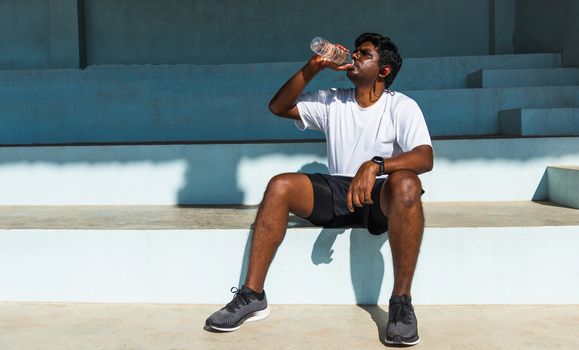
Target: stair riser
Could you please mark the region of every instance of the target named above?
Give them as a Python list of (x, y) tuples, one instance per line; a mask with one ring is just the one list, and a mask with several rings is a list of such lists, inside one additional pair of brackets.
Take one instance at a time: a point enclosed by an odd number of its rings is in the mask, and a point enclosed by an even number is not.
[(579, 108), (554, 108), (552, 109), (518, 109), (499, 112), (499, 133), (506, 135), (529, 136), (560, 136), (579, 135)]
[(512, 87), (539, 86), (560, 86), (579, 85), (579, 69), (567, 68), (560, 68), (558, 69), (524, 69), (502, 70), (483, 70), (470, 74), (467, 79), (467, 86), (473, 88), (489, 88)]
[[(96, 205), (135, 204), (259, 204), (269, 179), (278, 173), (299, 171), (308, 173), (327, 172), (325, 143), (236, 144), (202, 145), (82, 147), (30, 147), (0, 148), (0, 205)], [(561, 164), (579, 164), (579, 137), (564, 138), (499, 139), (434, 141), (435, 162), (433, 171), (421, 176), (426, 194), (422, 198), (426, 201), (494, 201), (547, 199), (547, 191), (545, 174), (547, 166)]]
[[(0, 272), (2, 276), (1, 301), (121, 302), (224, 304), (231, 299), (230, 287), (238, 285), (244, 274), (243, 262), (247, 260), (248, 230), (150, 231), (112, 231), (0, 230)], [(579, 280), (571, 277), (579, 274), (579, 255), (574, 253), (579, 243), (579, 227), (498, 228), (443, 228), (426, 230), (413, 286), (413, 298), (416, 304), (579, 304)], [(313, 229), (290, 229), (273, 262), (266, 285), (269, 301), (274, 304), (359, 304), (386, 303), (392, 287), (391, 256), (386, 236), (371, 236), (366, 230), (325, 230)]]

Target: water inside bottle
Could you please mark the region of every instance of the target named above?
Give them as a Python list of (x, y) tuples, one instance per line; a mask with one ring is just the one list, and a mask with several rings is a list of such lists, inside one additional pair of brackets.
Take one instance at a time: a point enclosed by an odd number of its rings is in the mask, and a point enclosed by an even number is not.
[(353, 63), (350, 54), (346, 51), (341, 49), (337, 46), (321, 38), (317, 37), (312, 40), (311, 48), (315, 53), (332, 61), (339, 65), (344, 64), (348, 64)]

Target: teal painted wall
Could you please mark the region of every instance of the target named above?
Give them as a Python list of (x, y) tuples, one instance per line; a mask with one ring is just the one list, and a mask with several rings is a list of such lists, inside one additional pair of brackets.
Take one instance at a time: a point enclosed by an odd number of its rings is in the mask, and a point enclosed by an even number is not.
[(0, 69), (43, 68), (77, 68), (83, 65), (83, 56), (80, 29), (82, 22), (79, 18), (80, 0), (0, 0)]
[(544, 52), (561, 52), (564, 66), (579, 66), (579, 0), (559, 0), (549, 3), (543, 0), (516, 0), (516, 25), (514, 41), (515, 51), (521, 53)]
[(0, 68), (7, 69), (25, 67), (46, 67), (50, 65), (48, 22), (48, 0), (32, 0), (26, 1), (12, 0), (10, 1), (4, 0), (0, 2)]
[(348, 1), (338, 1), (328, 8), (323, 0), (274, 2), (227, 0), (166, 0), (0, 0), (0, 69), (43, 68), (77, 68), (89, 64), (200, 64), (301, 61), (308, 52), (308, 41), (317, 34), (350, 46), (356, 35), (363, 31), (375, 31), (390, 35), (400, 46), (405, 57), (425, 57), (544, 52), (563, 52), (563, 64), (569, 66), (579, 66), (579, 12), (579, 0), (560, 0), (546, 7), (544, 0), (452, 0), (436, 1), (370, 0), (361, 5)]
[[(514, 48), (520, 51), (564, 51), (569, 61), (576, 49), (569, 43), (578, 33), (563, 34), (557, 42), (555, 20), (560, 17), (564, 29), (576, 28), (577, 1), (561, 0), (561, 8), (552, 6), (544, 11), (545, 24), (536, 25), (542, 2), (531, 0), (449, 0), (437, 1), (369, 0), (362, 4), (340, 0), (329, 7), (322, 1), (267, 2), (252, 0), (195, 1), (177, 0), (0, 0), (0, 144), (217, 141), (322, 138), (320, 134), (298, 132), (292, 125), (273, 118), (267, 109), (267, 103), (278, 87), (310, 57), (309, 42), (315, 34), (350, 45), (361, 31), (375, 31), (388, 34), (397, 41), (405, 57), (485, 55), (510, 52)], [(434, 89), (465, 89), (467, 75), (483, 67), (506, 67), (507, 56), (472, 56), (452, 58), (416, 58), (407, 60), (393, 88), (406, 91), (422, 105), (433, 136), (496, 133), (496, 108), (579, 106), (576, 88), (544, 89), (537, 99), (537, 88), (515, 89), (502, 95), (491, 91), (412, 91)], [(340, 74), (325, 72), (309, 88), (351, 86)], [(529, 58), (523, 58), (516, 68), (531, 67)], [(501, 59), (500, 65), (488, 64), (488, 57)], [(441, 99), (453, 99), (454, 104), (439, 104)], [(557, 67), (559, 62), (553, 62), (539, 67)], [(531, 40), (535, 31), (542, 31), (536, 40)]]
[(489, 53), (489, 0), (446, 0), (442, 1), (420, 0), (372, 0), (360, 2), (341, 0), (330, 2), (319, 0), (268, 1), (252, 0), (200, 0), (196, 1), (180, 0), (159, 1), (155, 0), (86, 0), (87, 64), (148, 63), (186, 63), (191, 64), (302, 61), (308, 53), (308, 43), (316, 34), (352, 46), (355, 38), (360, 32), (371, 31), (387, 34), (398, 43), (406, 57), (472, 55)]
[(438, 1), (370, 0), (360, 3), (343, 0), (334, 1), (331, 6), (320, 0), (269, 1), (251, 0), (165, 0), (0, 0), (0, 69), (41, 68), (77, 68), (84, 65), (85, 53), (87, 65), (114, 64), (204, 64), (301, 61), (309, 54), (309, 41), (316, 35), (323, 36), (351, 47), (356, 36), (365, 31), (379, 32), (391, 36), (400, 46), (405, 57), (484, 55), (491, 51), (490, 7), (489, 0), (450, 0)]

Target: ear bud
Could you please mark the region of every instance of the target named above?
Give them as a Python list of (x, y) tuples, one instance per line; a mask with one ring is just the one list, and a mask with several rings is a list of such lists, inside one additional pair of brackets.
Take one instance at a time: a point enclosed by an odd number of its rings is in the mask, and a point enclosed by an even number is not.
[(380, 74), (385, 76), (386, 75), (390, 72), (391, 68), (388, 66), (383, 66), (380, 71)]

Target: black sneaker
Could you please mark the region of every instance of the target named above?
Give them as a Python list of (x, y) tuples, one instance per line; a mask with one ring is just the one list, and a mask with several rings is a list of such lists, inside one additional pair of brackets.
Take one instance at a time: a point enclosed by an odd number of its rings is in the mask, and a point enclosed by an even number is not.
[(244, 286), (240, 289), (233, 287), (230, 291), (236, 295), (231, 302), (221, 309), (211, 315), (206, 321), (206, 326), (219, 331), (224, 331), (228, 332), (237, 330), (245, 322), (257, 321), (265, 318), (269, 316), (270, 310), (264, 292), (261, 299), (250, 289)]
[(409, 346), (418, 344), (420, 340), (418, 334), (417, 321), (411, 301), (411, 297), (403, 295), (405, 296), (392, 296), (390, 300), (389, 309), (389, 318), (387, 328), (385, 341), (388, 345)]

